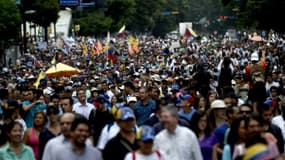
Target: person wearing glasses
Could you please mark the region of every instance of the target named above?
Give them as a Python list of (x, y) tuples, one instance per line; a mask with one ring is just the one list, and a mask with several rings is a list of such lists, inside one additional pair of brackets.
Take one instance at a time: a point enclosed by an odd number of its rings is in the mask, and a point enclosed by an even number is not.
[(248, 117), (252, 112), (253, 110), (251, 105), (249, 104), (244, 104), (240, 106), (239, 109), (239, 114), (244, 117)]

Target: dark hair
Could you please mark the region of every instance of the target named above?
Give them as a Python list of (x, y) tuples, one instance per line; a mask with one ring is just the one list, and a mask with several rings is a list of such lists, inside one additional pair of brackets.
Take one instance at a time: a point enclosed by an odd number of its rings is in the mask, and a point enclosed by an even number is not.
[(84, 124), (88, 126), (89, 126), (89, 124), (87, 118), (86, 119), (83, 115), (77, 114), (75, 114), (75, 116), (74, 120), (71, 125), (71, 129), (69, 130), (74, 131), (75, 131), (75, 129), (79, 126), (77, 125)]
[(230, 115), (234, 113), (234, 107), (235, 107), (239, 108), (236, 106), (229, 106), (231, 107), (227, 107), (225, 113), (226, 111), (226, 117), (229, 118), (230, 118)]
[(228, 143), (230, 146), (232, 154), (233, 153), (235, 144), (236, 144), (240, 137), (239, 137), (238, 133), (239, 127), (242, 121), (245, 121), (245, 118), (241, 116), (240, 116), (236, 118), (235, 118), (232, 123), (230, 127), (230, 129), (228, 137)]
[(200, 130), (198, 126), (198, 123), (202, 117), (206, 116), (207, 118), (207, 125), (205, 129), (205, 134), (206, 136), (210, 136), (211, 132), (210, 126), (209, 123), (209, 118), (206, 112), (202, 111), (196, 111), (193, 115), (190, 122), (190, 128), (196, 135), (198, 137)]
[(54, 94), (50, 97), (50, 101), (52, 101), (54, 99), (60, 99), (59, 95), (55, 94)]
[(44, 118), (45, 124), (48, 122), (48, 118), (45, 112), (41, 111), (37, 111), (34, 115), (34, 120), (36, 116), (36, 115), (41, 114), (42, 114)]
[(70, 103), (70, 105), (73, 105), (74, 101), (73, 101), (72, 97), (69, 97), (65, 96), (59, 99), (61, 100), (68, 99)]
[(6, 130), (7, 128), (6, 132), (9, 133), (11, 132), (15, 125), (20, 125), (22, 129), (23, 127), (23, 125), (18, 121), (12, 121), (7, 125)]
[(52, 112), (56, 114), (59, 114), (60, 111), (58, 107), (54, 105), (51, 105), (47, 107), (47, 113), (46, 111), (47, 115), (50, 115), (51, 113)]
[(245, 128), (248, 129), (250, 120), (254, 120), (261, 124), (262, 122), (262, 118), (259, 113), (255, 112), (254, 112), (252, 113), (248, 116), (248, 117), (245, 122)]

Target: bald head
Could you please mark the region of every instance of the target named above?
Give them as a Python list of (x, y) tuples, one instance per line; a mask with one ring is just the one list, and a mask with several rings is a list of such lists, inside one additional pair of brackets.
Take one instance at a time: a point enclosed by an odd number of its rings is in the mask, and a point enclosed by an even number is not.
[(61, 117), (60, 119), (61, 131), (63, 135), (67, 138), (69, 137), (71, 125), (75, 118), (75, 114), (73, 113), (64, 113)]

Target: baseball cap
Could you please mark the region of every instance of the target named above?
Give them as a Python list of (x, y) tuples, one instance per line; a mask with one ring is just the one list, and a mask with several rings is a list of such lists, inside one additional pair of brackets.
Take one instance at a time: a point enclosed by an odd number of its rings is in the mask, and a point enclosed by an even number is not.
[(121, 107), (123, 108), (119, 108), (116, 114), (116, 119), (119, 120), (124, 121), (128, 119), (135, 119), (135, 116), (133, 110), (128, 107)]
[(155, 137), (155, 133), (153, 128), (147, 125), (142, 125), (138, 130), (138, 132), (136, 134), (136, 139), (140, 140), (144, 142), (151, 141), (153, 141)]
[(226, 108), (226, 105), (223, 100), (214, 100), (211, 104), (211, 108), (213, 109)]
[(127, 98), (127, 103), (133, 102), (137, 102), (137, 98), (133, 96)]

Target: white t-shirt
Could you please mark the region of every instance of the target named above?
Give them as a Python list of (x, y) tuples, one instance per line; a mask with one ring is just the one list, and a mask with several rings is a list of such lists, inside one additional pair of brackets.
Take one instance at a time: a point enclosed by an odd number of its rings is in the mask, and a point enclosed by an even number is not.
[(131, 152), (127, 154), (124, 160), (160, 160), (164, 160), (163, 156), (160, 151), (159, 154), (156, 152), (154, 152), (150, 155), (144, 155), (138, 152), (135, 152), (135, 159), (133, 157), (133, 153)]

